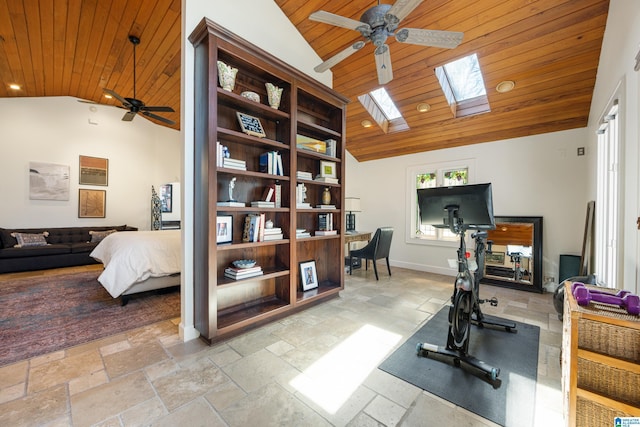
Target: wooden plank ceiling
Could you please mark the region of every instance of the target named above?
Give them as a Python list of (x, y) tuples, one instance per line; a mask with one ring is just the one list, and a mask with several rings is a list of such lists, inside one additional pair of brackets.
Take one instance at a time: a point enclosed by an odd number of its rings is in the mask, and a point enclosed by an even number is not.
[[(462, 43), (456, 49), (443, 49), (410, 45), (387, 39), (391, 54), (394, 79), (384, 86), (408, 123), (409, 130), (386, 134), (377, 126), (363, 128), (360, 122), (371, 118), (356, 98), (378, 87), (372, 44), (370, 44), (332, 68), (334, 89), (352, 100), (347, 109), (347, 150), (361, 161), (582, 127), (587, 125), (589, 111), (609, 5), (609, 0), (477, 0), (425, 0), (401, 22), (399, 27), (465, 32)], [(375, 0), (334, 1), (330, 0), (274, 0), (324, 61), (361, 38), (358, 32), (308, 20), (313, 11), (322, 10), (357, 20), (370, 7), (377, 5)], [(462, 118), (454, 118), (435, 76), (435, 67), (476, 52), (484, 78), (491, 112)], [(499, 94), (495, 89), (502, 80), (513, 80), (516, 85), (513, 91)], [(419, 113), (415, 107), (423, 102), (431, 104), (431, 111)]]
[[(360, 123), (370, 117), (357, 100), (358, 96), (378, 87), (371, 43), (333, 68), (334, 89), (352, 99), (347, 109), (347, 149), (360, 161), (582, 127), (586, 127), (610, 0), (477, 0), (425, 0), (402, 21), (400, 27), (464, 31), (463, 43), (451, 50), (401, 44), (392, 38), (388, 40), (392, 58), (394, 79), (385, 86), (406, 120), (409, 130), (386, 134), (377, 127), (363, 128)], [(180, 129), (180, 0), (101, 1), (91, 0), (0, 0), (0, 97), (72, 96), (101, 103), (118, 104), (103, 97), (103, 88), (111, 89), (125, 97), (133, 97), (133, 47), (128, 40), (129, 33), (138, 37), (136, 96), (148, 105), (169, 105), (177, 113), (158, 113), (176, 122), (173, 128)], [(364, 11), (377, 4), (377, 0), (353, 0), (341, 2), (332, 0), (274, 0), (318, 54), (325, 60), (361, 38), (358, 32), (311, 21), (307, 17), (314, 11), (323, 10), (358, 20)], [(478, 55), (486, 86), (491, 113), (454, 119), (435, 77), (433, 68), (474, 52)], [(502, 80), (515, 80), (516, 88), (508, 93), (498, 93), (494, 88)], [(420, 114), (415, 107), (422, 102), (430, 103), (432, 110)], [(16, 92), (7, 89), (9, 83), (19, 83), (24, 88)]]

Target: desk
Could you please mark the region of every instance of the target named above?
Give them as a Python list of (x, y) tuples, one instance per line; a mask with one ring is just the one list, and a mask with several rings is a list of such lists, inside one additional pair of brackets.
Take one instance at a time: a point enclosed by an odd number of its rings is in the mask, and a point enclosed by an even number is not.
[(357, 232), (353, 234), (345, 233), (344, 238), (345, 244), (349, 245), (348, 246), (348, 251), (350, 251), (351, 245), (351, 243), (359, 241), (363, 241), (367, 242), (370, 241), (371, 237), (371, 232)]

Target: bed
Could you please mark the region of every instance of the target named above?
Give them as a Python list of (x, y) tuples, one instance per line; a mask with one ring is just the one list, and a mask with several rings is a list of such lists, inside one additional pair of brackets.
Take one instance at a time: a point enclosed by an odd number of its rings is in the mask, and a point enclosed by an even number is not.
[(104, 265), (104, 270), (97, 279), (113, 298), (122, 296), (124, 305), (128, 296), (137, 293), (180, 285), (181, 259), (182, 255), (180, 230), (159, 230), (155, 231), (134, 231), (113, 233), (104, 238), (89, 255)]

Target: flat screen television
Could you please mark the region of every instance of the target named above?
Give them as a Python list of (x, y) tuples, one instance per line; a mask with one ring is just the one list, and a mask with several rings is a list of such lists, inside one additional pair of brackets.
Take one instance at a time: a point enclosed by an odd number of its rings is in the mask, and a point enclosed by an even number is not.
[(441, 228), (448, 228), (455, 232), (462, 226), (466, 229), (495, 229), (495, 224), (492, 201), (492, 187), (490, 183), (418, 189), (418, 202), (421, 224), (430, 225)]

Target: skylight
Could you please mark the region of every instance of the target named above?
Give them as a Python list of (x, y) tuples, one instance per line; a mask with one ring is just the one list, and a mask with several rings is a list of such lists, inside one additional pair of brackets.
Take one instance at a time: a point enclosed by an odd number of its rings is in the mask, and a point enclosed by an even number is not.
[(442, 88), (444, 94), (455, 117), (460, 117), (488, 112), (490, 111), (482, 74), (476, 53), (470, 55), (436, 68), (435, 73)]
[(470, 55), (444, 65), (444, 69), (448, 78), (448, 80), (457, 102), (481, 96), (486, 94), (486, 90), (484, 84), (482, 75), (478, 61), (477, 54)]
[(370, 92), (370, 94), (373, 98), (387, 119), (388, 120), (393, 120), (402, 117), (401, 113), (399, 111), (383, 86), (377, 89)]

